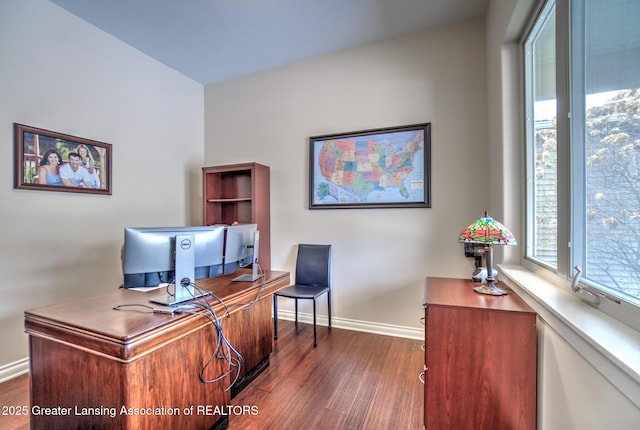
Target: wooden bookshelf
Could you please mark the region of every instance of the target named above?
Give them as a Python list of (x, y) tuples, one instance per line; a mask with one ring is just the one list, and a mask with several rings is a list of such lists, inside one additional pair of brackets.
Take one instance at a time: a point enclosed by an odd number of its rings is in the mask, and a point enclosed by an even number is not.
[(270, 269), (270, 188), (269, 181), (270, 167), (252, 162), (239, 164), (203, 167), (203, 221), (204, 225), (222, 224), (227, 225), (256, 223), (260, 234), (259, 261), (264, 270)]

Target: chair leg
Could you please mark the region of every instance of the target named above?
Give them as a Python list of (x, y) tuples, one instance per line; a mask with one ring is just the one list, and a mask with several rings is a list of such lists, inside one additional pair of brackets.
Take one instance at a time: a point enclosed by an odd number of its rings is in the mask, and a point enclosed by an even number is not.
[(298, 300), (296, 297), (295, 302), (295, 324), (297, 327), (298, 321)]
[(274, 313), (273, 317), (274, 329), (274, 339), (277, 340), (277, 332), (278, 326), (277, 322), (278, 320), (277, 301), (277, 297), (274, 293), (273, 298), (273, 305)]
[(328, 305), (328, 330), (331, 330), (331, 294), (330, 289), (327, 293)]
[(316, 323), (316, 299), (314, 296), (313, 301), (313, 322), (314, 338), (314, 342), (313, 346), (316, 347), (317, 345)]

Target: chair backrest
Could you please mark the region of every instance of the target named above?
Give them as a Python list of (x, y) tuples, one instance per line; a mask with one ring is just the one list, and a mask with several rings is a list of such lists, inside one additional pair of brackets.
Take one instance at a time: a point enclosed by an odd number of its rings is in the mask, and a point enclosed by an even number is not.
[(298, 249), (296, 265), (296, 274), (295, 283), (297, 284), (321, 287), (330, 287), (331, 279), (331, 245), (323, 245), (299, 244)]

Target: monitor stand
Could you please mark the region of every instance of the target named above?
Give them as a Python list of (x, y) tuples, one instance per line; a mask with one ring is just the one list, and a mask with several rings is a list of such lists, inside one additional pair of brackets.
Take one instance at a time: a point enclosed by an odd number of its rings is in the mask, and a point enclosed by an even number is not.
[(150, 299), (151, 302), (166, 305), (175, 305), (197, 298), (211, 294), (207, 291), (196, 291), (193, 285), (195, 278), (195, 239), (194, 235), (185, 234), (187, 235), (176, 235), (175, 240), (175, 273), (174, 277), (175, 288), (174, 295), (166, 294)]
[(252, 273), (248, 274), (243, 274), (231, 280), (234, 282), (253, 282), (262, 277), (262, 275), (258, 274), (258, 263), (259, 241), (259, 231), (255, 231), (254, 234), (253, 244), (252, 251)]
[[(234, 282), (253, 282), (261, 278), (263, 276), (258, 274), (257, 274), (255, 269), (254, 268), (253, 273), (249, 274), (243, 274), (231, 280)], [(257, 264), (254, 264), (254, 267), (257, 267)]]
[[(211, 294), (209, 291), (196, 292), (192, 291), (194, 293), (192, 294), (187, 293), (187, 297), (179, 297), (175, 295), (165, 294), (160, 295), (156, 297), (149, 299), (150, 302), (169, 306), (175, 306), (194, 299), (207, 296)], [(176, 286), (176, 290), (181, 289), (187, 289), (181, 286)], [(187, 287), (192, 290), (193, 290), (193, 287)]]

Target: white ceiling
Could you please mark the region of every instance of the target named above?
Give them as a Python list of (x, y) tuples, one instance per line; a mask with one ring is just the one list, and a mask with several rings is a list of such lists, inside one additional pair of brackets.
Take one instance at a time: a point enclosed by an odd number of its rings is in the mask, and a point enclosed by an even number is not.
[(484, 17), (488, 0), (49, 0), (130, 45), (198, 82), (207, 84), (358, 46), (396, 37), (451, 23)]

